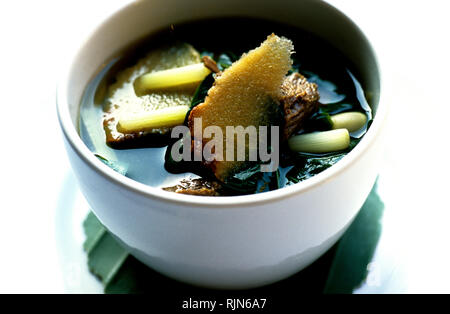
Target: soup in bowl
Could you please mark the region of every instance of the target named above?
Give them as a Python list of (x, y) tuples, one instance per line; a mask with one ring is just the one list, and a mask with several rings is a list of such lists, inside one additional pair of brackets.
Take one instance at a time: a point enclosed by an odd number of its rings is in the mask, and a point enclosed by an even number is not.
[(374, 53), (368, 41), (354, 23), (333, 7), (321, 1), (285, 1), (212, 3), (208, 1), (155, 1), (136, 1), (111, 16), (98, 27), (76, 53), (58, 87), (58, 113), (69, 157), (82, 191), (93, 211), (110, 232), (136, 257), (154, 269), (173, 278), (193, 284), (218, 288), (248, 288), (267, 284), (285, 278), (307, 266), (334, 244), (352, 221), (368, 194), (376, 178), (378, 161), (382, 151), (382, 127), (386, 110), (380, 100), (380, 74)]

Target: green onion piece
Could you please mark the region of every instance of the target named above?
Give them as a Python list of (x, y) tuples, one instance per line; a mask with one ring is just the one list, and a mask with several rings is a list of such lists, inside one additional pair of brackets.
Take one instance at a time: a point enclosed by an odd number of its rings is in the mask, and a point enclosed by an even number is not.
[(198, 83), (202, 82), (207, 75), (212, 72), (203, 63), (194, 64), (182, 67), (148, 73), (139, 77), (135, 80), (134, 85), (137, 94), (141, 94), (144, 91), (160, 90), (190, 84)]
[(331, 116), (332, 126), (333, 129), (339, 129), (346, 128), (349, 132), (353, 132), (357, 131), (363, 127), (367, 123), (367, 119), (366, 115), (360, 112), (346, 112), (338, 114)]
[(350, 138), (349, 133), (347, 129), (338, 129), (334, 130), (304, 134), (299, 135), (292, 137), (288, 140), (288, 145), (291, 150), (299, 152), (312, 153), (325, 153), (337, 151), (347, 149), (350, 143)]
[(183, 124), (187, 113), (189, 110), (189, 106), (176, 106), (155, 110), (143, 115), (129, 116), (120, 118), (117, 126), (117, 130), (122, 133), (133, 133), (166, 127), (172, 127)]

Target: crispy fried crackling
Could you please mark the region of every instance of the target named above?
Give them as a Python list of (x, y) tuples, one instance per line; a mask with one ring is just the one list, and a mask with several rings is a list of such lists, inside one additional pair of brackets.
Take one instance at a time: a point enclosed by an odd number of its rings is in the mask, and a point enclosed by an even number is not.
[[(219, 126), (222, 130), (224, 137), (224, 151), (226, 147), (226, 126), (253, 126), (257, 127), (270, 124), (273, 103), (277, 104), (281, 96), (281, 86), (286, 74), (292, 66), (291, 55), (293, 51), (293, 43), (289, 40), (272, 34), (257, 48), (245, 54), (216, 78), (214, 86), (209, 91), (204, 103), (197, 106), (190, 113), (188, 124), (191, 130), (191, 134), (194, 134), (194, 119), (202, 117), (202, 130), (209, 126)], [(240, 161), (214, 161), (205, 165), (211, 168), (217, 178), (222, 181), (233, 172), (238, 170), (246, 164)], [(202, 139), (203, 144), (209, 139)]]

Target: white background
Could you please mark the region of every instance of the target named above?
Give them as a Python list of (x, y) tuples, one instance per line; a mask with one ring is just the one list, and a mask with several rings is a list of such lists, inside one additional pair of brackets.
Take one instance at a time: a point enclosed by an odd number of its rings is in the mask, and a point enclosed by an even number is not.
[[(129, 1), (110, 0), (106, 1), (59, 1), (42, 0), (38, 1), (0, 1), (0, 179), (0, 292), (99, 292), (99, 284), (87, 274), (81, 250), (83, 238), (80, 222), (88, 209), (78, 191), (62, 143), (55, 107), (55, 88), (60, 65), (65, 60), (67, 51), (76, 46), (102, 18)], [(353, 19), (367, 35), (377, 51), (389, 91), (384, 99), (391, 104), (388, 127), (389, 138), (384, 163), (380, 172), (379, 191), (386, 206), (383, 222), (383, 232), (370, 273), (370, 280), (357, 292), (450, 292), (450, 255), (449, 251), (450, 225), (449, 185), (447, 180), (450, 173), (449, 151), (450, 93), (450, 46), (448, 35), (450, 28), (450, 6), (446, 0), (425, 1), (399, 0), (335, 0), (329, 1)]]

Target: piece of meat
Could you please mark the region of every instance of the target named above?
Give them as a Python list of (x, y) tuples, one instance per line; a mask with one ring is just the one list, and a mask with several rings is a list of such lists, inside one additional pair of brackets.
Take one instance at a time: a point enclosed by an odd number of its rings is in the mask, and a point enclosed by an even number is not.
[(167, 187), (163, 188), (163, 190), (176, 193), (203, 196), (218, 196), (222, 195), (222, 187), (220, 183), (216, 181), (209, 181), (200, 177), (199, 179), (184, 179), (180, 181), (177, 185), (171, 187)]
[(280, 107), (284, 110), (285, 118), (285, 122), (283, 130), (283, 140), (287, 140), (293, 133), (302, 128), (303, 125), (306, 120), (310, 116), (316, 111), (317, 111), (320, 105), (318, 88), (317, 84), (308, 82), (305, 77), (298, 73), (293, 73), (286, 77), (281, 87), (282, 95), (280, 99)]

